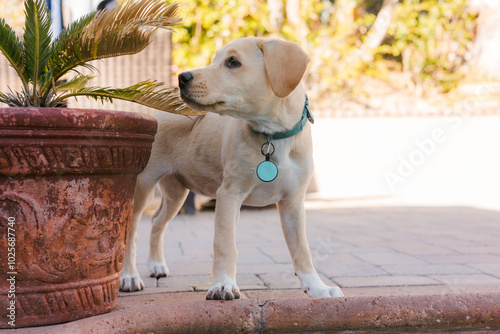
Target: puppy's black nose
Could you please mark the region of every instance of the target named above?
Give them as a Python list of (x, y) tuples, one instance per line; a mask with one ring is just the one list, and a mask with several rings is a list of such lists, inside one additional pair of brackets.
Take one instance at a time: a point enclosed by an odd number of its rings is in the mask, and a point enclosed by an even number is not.
[(189, 84), (193, 79), (193, 75), (189, 72), (183, 72), (178, 75), (179, 87), (182, 89), (189, 85)]

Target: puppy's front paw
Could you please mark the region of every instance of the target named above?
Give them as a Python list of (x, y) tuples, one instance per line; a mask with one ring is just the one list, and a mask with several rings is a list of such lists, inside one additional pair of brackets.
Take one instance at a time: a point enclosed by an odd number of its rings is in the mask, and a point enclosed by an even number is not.
[(167, 277), (169, 274), (169, 270), (165, 262), (158, 262), (150, 259), (149, 261), (148, 259), (148, 265), (150, 272), (150, 277), (160, 278), (163, 277)]
[(134, 274), (130, 274), (122, 273), (120, 279), (120, 291), (126, 292), (130, 292), (143, 290), (145, 286), (143, 281), (138, 273)]
[(227, 277), (221, 282), (214, 283), (208, 291), (206, 297), (207, 300), (231, 300), (240, 298), (240, 293), (239, 288), (234, 280), (228, 277)]

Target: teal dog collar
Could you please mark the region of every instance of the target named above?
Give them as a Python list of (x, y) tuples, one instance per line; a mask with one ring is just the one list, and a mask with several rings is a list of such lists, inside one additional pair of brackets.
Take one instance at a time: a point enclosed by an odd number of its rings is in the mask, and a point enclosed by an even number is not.
[(311, 112), (309, 107), (309, 103), (307, 95), (305, 95), (305, 102), (301, 120), (291, 129), (280, 132), (272, 133), (271, 134), (264, 132), (260, 132), (256, 130), (252, 126), (251, 128), (254, 133), (261, 134), (267, 136), (269, 140), (283, 139), (291, 137), (301, 132), (303, 129), (308, 119), (313, 125), (314, 119)]

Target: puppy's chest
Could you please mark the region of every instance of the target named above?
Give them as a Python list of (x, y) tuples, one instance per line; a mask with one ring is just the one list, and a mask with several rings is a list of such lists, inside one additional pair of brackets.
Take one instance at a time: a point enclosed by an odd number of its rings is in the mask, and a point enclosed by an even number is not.
[[(301, 187), (301, 185), (309, 179), (310, 167), (308, 164), (301, 164), (298, 160), (294, 159), (287, 155), (282, 154), (278, 154), (275, 156), (271, 156), (269, 160), (276, 164), (278, 170), (278, 174), (274, 180), (269, 182), (265, 182), (255, 177), (255, 186), (247, 198), (244, 204), (261, 206), (262, 205), (268, 205), (277, 202), (286, 196), (295, 194)], [(262, 161), (264, 161), (266, 157), (262, 157)]]

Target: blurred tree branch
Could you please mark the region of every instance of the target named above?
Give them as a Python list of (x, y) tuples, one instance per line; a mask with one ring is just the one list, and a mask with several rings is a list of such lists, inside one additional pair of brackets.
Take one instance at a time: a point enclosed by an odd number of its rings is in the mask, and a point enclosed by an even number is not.
[(377, 48), (382, 42), (390, 26), (393, 15), (394, 9), (398, 4), (399, 0), (384, 0), (381, 8), (374, 23), (368, 32), (367, 36), (364, 43), (361, 47), (360, 59), (365, 62), (371, 62), (373, 59), (373, 55)]

